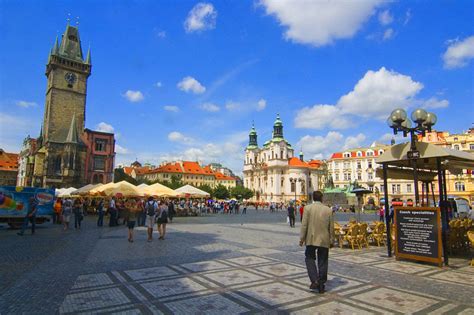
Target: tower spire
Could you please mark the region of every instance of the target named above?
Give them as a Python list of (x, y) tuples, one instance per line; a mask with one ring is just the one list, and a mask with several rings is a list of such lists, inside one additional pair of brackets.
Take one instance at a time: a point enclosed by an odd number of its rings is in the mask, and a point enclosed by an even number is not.
[(273, 139), (280, 140), (280, 139), (283, 140), (283, 124), (280, 118), (280, 116), (278, 112), (277, 117), (274, 123), (273, 134)]
[(79, 139), (78, 134), (76, 120), (76, 115), (74, 114), (72, 118), (71, 124), (70, 126), (66, 140), (66, 143), (75, 143), (75, 144), (79, 143)]
[(91, 63), (91, 53), (90, 44), (87, 52), (86, 60), (85, 62), (90, 65)]
[(252, 127), (249, 133), (249, 145), (248, 143), (247, 149), (254, 149), (258, 148), (257, 133), (255, 127), (254, 122), (252, 122)]
[(59, 52), (58, 36), (56, 36), (56, 39), (52, 50), (52, 54), (58, 54)]

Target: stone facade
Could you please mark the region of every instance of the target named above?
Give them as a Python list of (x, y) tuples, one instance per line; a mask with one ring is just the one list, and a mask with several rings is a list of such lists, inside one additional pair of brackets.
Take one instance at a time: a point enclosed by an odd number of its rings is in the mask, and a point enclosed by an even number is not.
[(273, 127), (273, 137), (264, 143), (263, 147), (258, 147), (257, 132), (253, 126), (249, 134), (249, 143), (245, 151), (244, 169), (243, 170), (244, 177), (243, 181), (245, 187), (254, 191), (253, 201), (272, 202), (287, 202), (295, 199), (303, 201), (309, 201), (308, 195), (315, 191), (323, 188), (324, 178), (324, 163), (318, 160), (304, 161), (302, 152), (299, 157), (294, 157), (294, 150), (289, 142), (283, 138), (283, 124), (278, 115)]
[[(474, 154), (474, 128), (470, 128), (468, 131), (458, 134), (451, 134), (445, 131), (433, 131), (429, 133), (426, 133), (425, 137), (419, 137), (419, 141), (427, 142), (444, 147), (467, 152)], [(474, 204), (474, 179), (473, 170), (469, 170), (465, 169), (462, 174), (456, 175), (447, 172), (447, 192), (449, 197), (459, 197), (467, 199), (471, 205)]]

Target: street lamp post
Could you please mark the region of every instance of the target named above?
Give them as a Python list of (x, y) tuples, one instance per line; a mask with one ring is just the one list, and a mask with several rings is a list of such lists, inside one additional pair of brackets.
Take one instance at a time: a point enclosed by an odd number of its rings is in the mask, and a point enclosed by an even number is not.
[[(404, 137), (410, 136), (410, 151), (406, 154), (411, 161), (413, 169), (415, 196), (415, 205), (419, 207), (418, 171), (417, 173), (417, 161), (420, 157), (420, 152), (416, 149), (417, 135), (425, 136), (426, 131), (431, 132), (431, 128), (437, 123), (437, 116), (433, 113), (426, 112), (424, 109), (417, 109), (412, 112), (410, 121), (405, 110), (403, 109), (394, 109), (387, 120), (387, 124), (392, 128), (395, 136), (398, 132), (402, 132)], [(415, 125), (416, 126), (412, 127), (412, 120)]]
[(296, 183), (298, 182), (302, 183), (304, 180), (300, 178), (291, 178), (293, 177), (289, 178), (291, 184), (294, 184), (295, 199), (295, 203), (296, 203), (297, 197), (297, 187)]

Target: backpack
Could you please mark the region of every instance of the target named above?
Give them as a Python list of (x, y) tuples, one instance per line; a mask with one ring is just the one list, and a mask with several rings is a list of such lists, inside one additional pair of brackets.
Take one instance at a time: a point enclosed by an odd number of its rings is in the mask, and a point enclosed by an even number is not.
[(168, 211), (167, 209), (163, 207), (160, 214), (160, 219), (164, 219), (162, 220), (168, 219)]
[(155, 203), (153, 202), (147, 202), (145, 207), (147, 215), (152, 216), (156, 215), (155, 214)]

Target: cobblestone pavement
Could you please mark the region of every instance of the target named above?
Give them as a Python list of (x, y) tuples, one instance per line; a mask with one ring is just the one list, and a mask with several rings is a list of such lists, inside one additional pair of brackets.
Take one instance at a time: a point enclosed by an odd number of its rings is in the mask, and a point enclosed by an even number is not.
[[(160, 241), (155, 237), (153, 243), (146, 242), (146, 231), (142, 228), (136, 229), (135, 243), (127, 242), (126, 227), (95, 227), (94, 217), (87, 217), (82, 231), (62, 231), (60, 226), (44, 225), (38, 229), (36, 235), (17, 236), (16, 232), (0, 227), (0, 314), (76, 314), (80, 313), (161, 314), (201, 314), (270, 313), (319, 314), (401, 314), (405, 313), (428, 314), (474, 314), (474, 267), (468, 267), (468, 260), (452, 259), (450, 268), (439, 268), (431, 265), (398, 261), (387, 257), (384, 248), (373, 247), (364, 250), (334, 249), (330, 251), (329, 279), (326, 293), (322, 295), (310, 292), (304, 261), (304, 249), (297, 246), (299, 227), (292, 229), (286, 224), (284, 213), (268, 213), (249, 211), (248, 216), (232, 215), (218, 215), (194, 218), (176, 218), (173, 224), (169, 225), (166, 240)], [(339, 215), (338, 219), (343, 220), (347, 217)]]

